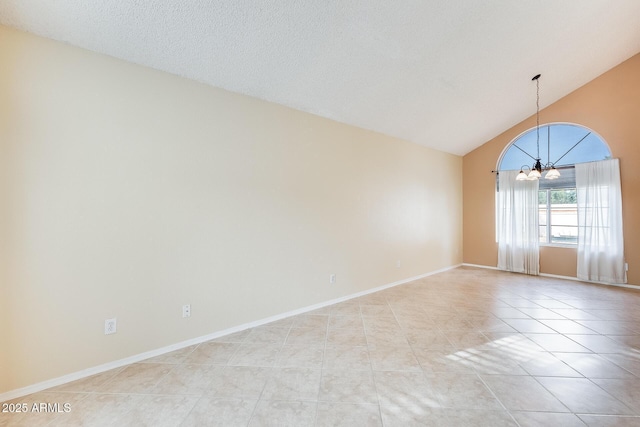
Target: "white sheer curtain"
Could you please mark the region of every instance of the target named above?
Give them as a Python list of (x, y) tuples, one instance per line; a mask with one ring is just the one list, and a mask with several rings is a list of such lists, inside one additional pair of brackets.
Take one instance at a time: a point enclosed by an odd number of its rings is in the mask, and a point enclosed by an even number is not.
[(619, 165), (618, 158), (603, 161), (575, 164), (578, 213), (578, 250), (577, 277), (584, 280), (612, 283), (626, 283), (626, 278), (624, 262), (622, 208)]
[(516, 181), (517, 171), (500, 171), (499, 176), (499, 189), (497, 197), (497, 226), (498, 248), (498, 269), (534, 275), (539, 275), (539, 247), (538, 224), (538, 180), (532, 180)]

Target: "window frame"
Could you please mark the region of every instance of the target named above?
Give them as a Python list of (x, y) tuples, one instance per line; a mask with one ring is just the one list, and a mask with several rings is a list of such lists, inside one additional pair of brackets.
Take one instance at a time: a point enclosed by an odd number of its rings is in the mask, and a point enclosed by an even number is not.
[[(550, 242), (551, 237), (549, 232), (551, 227), (550, 220), (550, 205), (549, 200), (551, 191), (547, 191), (547, 242), (539, 242), (539, 246), (550, 247), (571, 248), (576, 249), (578, 245), (573, 243), (554, 243)], [(613, 157), (610, 146), (602, 136), (588, 127), (580, 124), (569, 122), (549, 122), (539, 125), (540, 128), (557, 125), (564, 125), (573, 126), (581, 128), (597, 137), (602, 144), (606, 147), (609, 153), (609, 157)], [(499, 173), (501, 164), (508, 150), (525, 135), (537, 128), (535, 126), (525, 130), (512, 139), (503, 149), (497, 160), (495, 170)], [(553, 181), (546, 185), (544, 189), (548, 190), (555, 189), (568, 189), (566, 188), (576, 189), (575, 177), (575, 173), (571, 171), (572, 176), (570, 181), (562, 183)], [(568, 165), (558, 165), (557, 168), (561, 172), (575, 169), (575, 163)], [(495, 206), (494, 213), (497, 212), (497, 195), (499, 191), (499, 182), (497, 174), (496, 176)], [(496, 227), (496, 242), (498, 241), (497, 226)], [(540, 178), (540, 182), (545, 182), (544, 178)], [(495, 219), (497, 222), (497, 214)]]
[[(546, 229), (546, 241), (539, 241), (539, 246), (552, 247), (573, 248), (577, 248), (579, 242), (571, 243), (564, 243), (552, 242), (551, 229), (552, 226), (551, 221), (551, 191), (556, 190), (573, 190), (578, 192), (574, 181), (573, 186), (562, 185), (562, 186), (539, 189), (538, 192), (545, 191), (546, 193), (546, 225), (538, 225), (539, 229), (544, 226)], [(576, 204), (576, 224), (577, 222), (577, 202)], [(577, 230), (578, 225), (574, 226)]]

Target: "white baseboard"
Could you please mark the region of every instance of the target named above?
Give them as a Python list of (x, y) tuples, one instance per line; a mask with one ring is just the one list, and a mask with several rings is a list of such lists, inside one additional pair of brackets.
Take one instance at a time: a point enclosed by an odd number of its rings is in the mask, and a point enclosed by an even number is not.
[(482, 265), (477, 264), (463, 263), (462, 266), (469, 267), (473, 267), (487, 269), (494, 270), (498, 270), (498, 268), (497, 267)]
[(613, 283), (593, 281), (580, 279), (576, 277), (569, 276), (565, 276), (543, 273), (541, 273), (540, 276), (576, 281), (586, 283), (602, 285), (609, 286), (620, 287), (634, 289), (640, 289), (640, 286), (631, 284), (625, 284)]
[(146, 352), (138, 354), (52, 379), (0, 394), (0, 402), (17, 398), (58, 386), (110, 370), (158, 356), (193, 345), (198, 344), (248, 329), (300, 314), (316, 310), (331, 305), (380, 291), (456, 268), (463, 264), (458, 264), (451, 266), (370, 289), (331, 300), (269, 317), (205, 335)]
[[(566, 280), (576, 281), (586, 283), (602, 285), (620, 287), (634, 289), (640, 289), (640, 286), (631, 284), (622, 284), (612, 283), (593, 281), (583, 280), (576, 277), (559, 275), (544, 273), (540, 273), (539, 276), (561, 279)], [(497, 267), (481, 265), (466, 263), (462, 263), (463, 266), (480, 268), (494, 270), (498, 270)]]

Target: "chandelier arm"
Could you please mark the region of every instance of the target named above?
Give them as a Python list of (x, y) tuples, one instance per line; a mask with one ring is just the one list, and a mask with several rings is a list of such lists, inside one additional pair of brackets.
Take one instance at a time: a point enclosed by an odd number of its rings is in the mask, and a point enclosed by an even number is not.
[(564, 157), (571, 151), (586, 138), (592, 133), (590, 132), (589, 132), (583, 137), (575, 144), (568, 150), (559, 158), (554, 162), (552, 163), (552, 167), (553, 166)]

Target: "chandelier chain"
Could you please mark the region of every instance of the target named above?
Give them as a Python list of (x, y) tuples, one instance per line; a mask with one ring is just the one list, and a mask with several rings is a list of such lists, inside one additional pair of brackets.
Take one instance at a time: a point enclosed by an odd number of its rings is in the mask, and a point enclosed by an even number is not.
[[(542, 74), (537, 74), (531, 79), (536, 81), (536, 141), (537, 157), (534, 161), (533, 166), (529, 170), (528, 175), (523, 172), (523, 168), (529, 168), (524, 164), (515, 180), (519, 181), (540, 179), (543, 171), (547, 171), (545, 175), (545, 179), (556, 179), (560, 177), (558, 170), (554, 167), (555, 163), (550, 163), (550, 128), (547, 124), (547, 161), (544, 165), (541, 163), (540, 152), (540, 120), (539, 116), (540, 110), (540, 98), (539, 79)], [(528, 153), (521, 149), (524, 152), (531, 157)], [(566, 153), (561, 158), (568, 154)]]
[(536, 137), (537, 151), (537, 158), (540, 159), (539, 140), (539, 125), (540, 127), (539, 118), (539, 78), (535, 78), (536, 82), (536, 131), (537, 139)]

